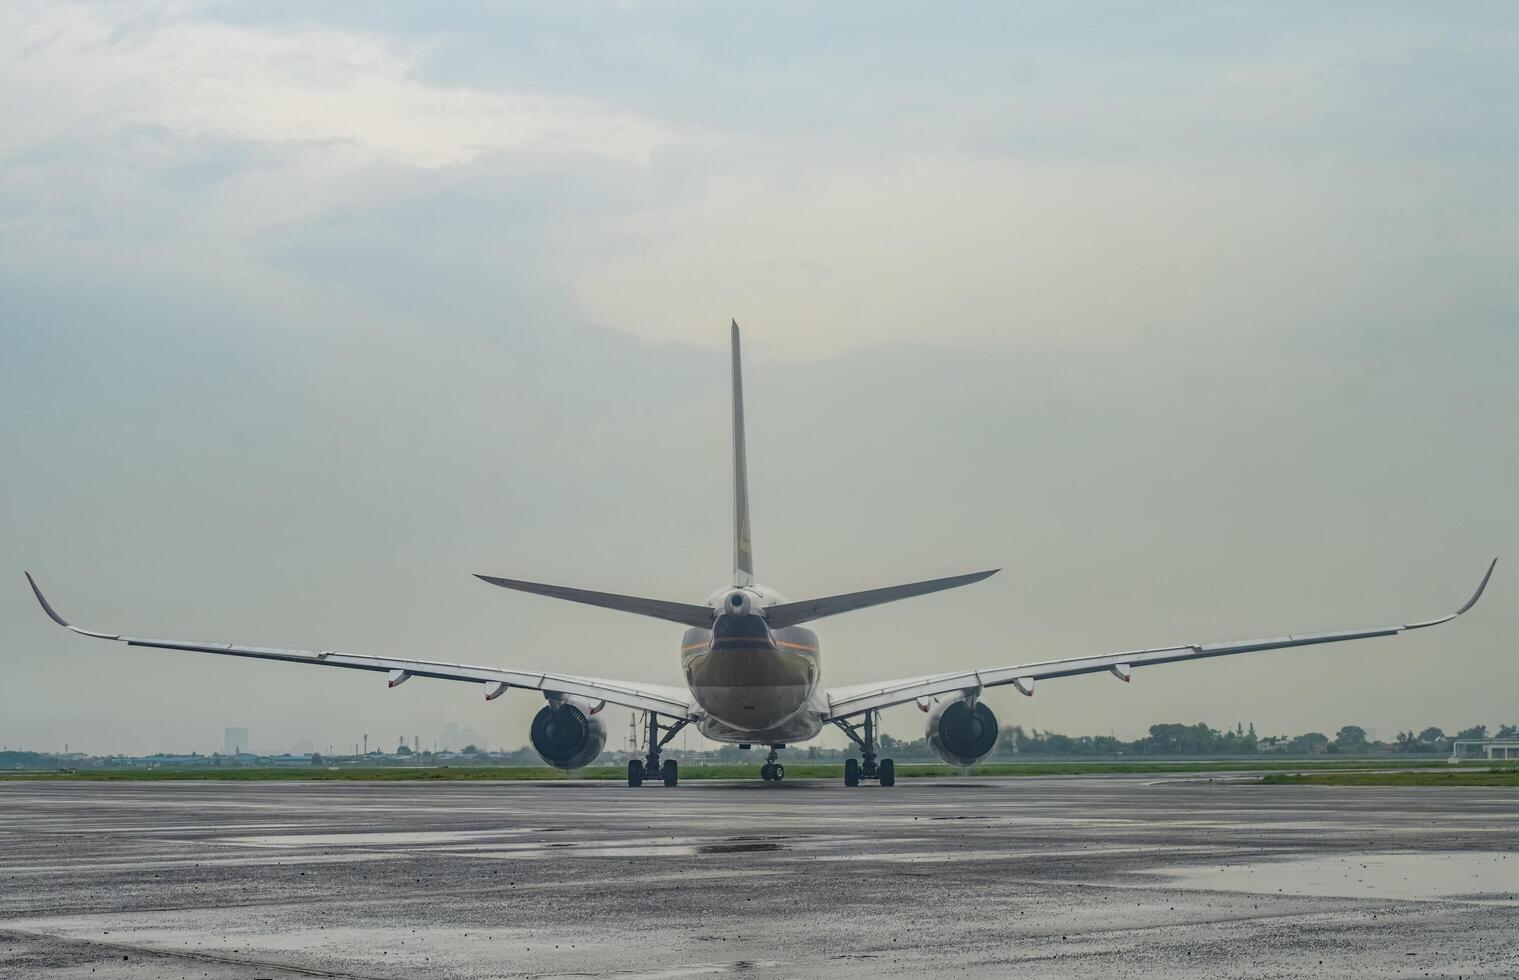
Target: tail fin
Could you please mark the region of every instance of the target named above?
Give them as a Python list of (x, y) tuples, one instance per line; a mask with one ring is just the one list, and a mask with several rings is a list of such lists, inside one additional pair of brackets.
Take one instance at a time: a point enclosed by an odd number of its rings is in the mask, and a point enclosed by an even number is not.
[(754, 582), (747, 478), (747, 472), (739, 329), (735, 318), (731, 328), (734, 490), (734, 586), (750, 586)]

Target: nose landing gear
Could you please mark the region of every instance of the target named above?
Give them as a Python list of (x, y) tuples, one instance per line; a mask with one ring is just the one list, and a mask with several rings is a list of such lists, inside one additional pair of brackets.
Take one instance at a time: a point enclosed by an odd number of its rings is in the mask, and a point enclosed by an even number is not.
[(766, 762), (761, 768), (762, 779), (766, 781), (781, 781), (784, 777), (784, 766), (778, 762), (778, 749), (784, 747), (783, 745), (772, 745), (766, 758)]
[(844, 719), (836, 718), (833, 723), (861, 748), (861, 760), (848, 759), (845, 763), (844, 782), (847, 787), (857, 787), (861, 780), (877, 780), (882, 787), (892, 787), (895, 781), (894, 761), (888, 758), (877, 761), (876, 742), (877, 712), (867, 710), (860, 725), (855, 725)]

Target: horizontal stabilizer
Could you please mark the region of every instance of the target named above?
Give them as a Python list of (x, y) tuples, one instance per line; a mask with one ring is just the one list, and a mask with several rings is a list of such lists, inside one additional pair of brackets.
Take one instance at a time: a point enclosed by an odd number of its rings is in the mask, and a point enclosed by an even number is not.
[(711, 627), (715, 611), (709, 606), (592, 591), (554, 585), (509, 579), (477, 574), (476, 577), (490, 584), (509, 589), (642, 615), (695, 627)]
[(770, 627), (778, 629), (841, 613), (953, 588), (981, 581), (996, 573), (999, 569), (979, 572), (822, 598), (772, 605), (765, 612)]

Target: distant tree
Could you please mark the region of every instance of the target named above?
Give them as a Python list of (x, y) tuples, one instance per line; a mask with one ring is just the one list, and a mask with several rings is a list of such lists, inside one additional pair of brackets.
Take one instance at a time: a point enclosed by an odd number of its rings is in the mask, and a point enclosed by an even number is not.
[(1125, 746), (1123, 742), (1112, 736), (1096, 736), (1092, 741), (1093, 753), (1099, 755), (1115, 755), (1123, 753)]
[(1140, 740), (1137, 744), (1142, 752), (1149, 754), (1206, 754), (1222, 750), (1219, 745), (1220, 735), (1204, 723), (1193, 725), (1172, 723), (1149, 726), (1149, 738)]
[(1287, 751), (1296, 754), (1307, 754), (1323, 752), (1329, 747), (1329, 738), (1322, 733), (1310, 732), (1293, 738), (1287, 745)]
[(1351, 751), (1362, 750), (1367, 747), (1367, 736), (1364, 728), (1354, 725), (1346, 725), (1337, 731), (1334, 744), (1341, 751)]
[(1463, 740), (1481, 740), (1487, 738), (1487, 725), (1478, 725), (1458, 732), (1453, 738)]
[(403, 743), (399, 744), (394, 754), (398, 756), (409, 756), (413, 754), (413, 750)]
[(1059, 733), (1047, 732), (1044, 737), (1045, 750), (1048, 754), (1057, 755), (1069, 755), (1074, 754), (1076, 740), (1068, 736)]
[(1418, 741), (1425, 745), (1438, 748), (1445, 742), (1446, 738), (1444, 731), (1437, 727), (1432, 726), (1426, 728), (1418, 734)]
[(1519, 738), (1519, 726), (1509, 724), (1500, 727), (1495, 737), (1499, 739), (1510, 739)]
[(476, 745), (472, 743), (463, 747), (462, 754), (478, 754), (479, 750)]

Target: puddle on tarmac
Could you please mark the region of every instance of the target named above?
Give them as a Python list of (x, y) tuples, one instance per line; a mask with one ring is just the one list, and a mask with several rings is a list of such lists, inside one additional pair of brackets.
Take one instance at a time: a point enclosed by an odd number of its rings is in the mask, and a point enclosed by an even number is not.
[(875, 861), (907, 864), (1027, 859), (1043, 859), (1053, 857), (1105, 856), (1127, 854), (1231, 853), (1237, 849), (1231, 846), (1191, 845), (1161, 847), (1146, 845), (1099, 845), (1061, 848), (1005, 849), (976, 849), (890, 852), (868, 851), (821, 855), (809, 858), (816, 861)]
[(776, 851), (782, 849), (782, 845), (772, 842), (747, 842), (743, 843), (714, 844), (701, 846), (695, 849), (697, 854), (716, 854), (764, 851)]
[(1172, 869), (1161, 873), (1169, 885), (1205, 890), (1326, 897), (1371, 898), (1405, 900), (1453, 900), (1519, 906), (1519, 854), (1499, 851), (1453, 852), (1378, 852), (1339, 857), (1312, 858)]
[(542, 975), (539, 980), (569, 980), (582, 977), (612, 977), (618, 980), (673, 980), (677, 978), (751, 971), (758, 969), (773, 969), (784, 965), (783, 961), (745, 961), (726, 963), (702, 963), (677, 966), (654, 972), (625, 972), (586, 974), (560, 974)]
[(433, 845), (522, 835), (526, 831), (508, 830), (406, 832), (297, 834), (248, 837), (227, 837), (216, 843), (253, 847), (365, 846), (382, 845)]

